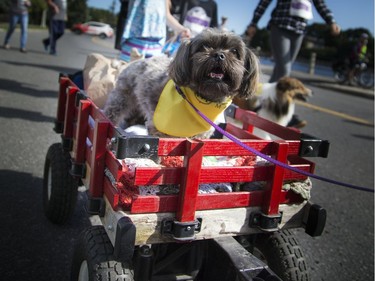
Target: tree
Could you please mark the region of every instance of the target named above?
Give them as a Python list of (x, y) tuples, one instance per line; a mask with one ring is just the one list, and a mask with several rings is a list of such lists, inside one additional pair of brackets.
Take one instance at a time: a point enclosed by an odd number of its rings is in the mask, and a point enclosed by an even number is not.
[(104, 22), (109, 24), (112, 26), (116, 26), (116, 17), (113, 13), (108, 10), (94, 8), (90, 8), (88, 9), (89, 13), (89, 20)]
[[(330, 31), (325, 24), (313, 24), (308, 27), (307, 32), (306, 38), (321, 38), (323, 41), (323, 46), (320, 47), (319, 50), (314, 50), (317, 54), (319, 59), (328, 61), (337, 60), (341, 60), (347, 57), (353, 47), (357, 42), (361, 35), (361, 34), (365, 33), (369, 35), (368, 48), (367, 52), (369, 60), (369, 64), (373, 66), (374, 56), (374, 39), (370, 31), (364, 28), (348, 29), (341, 32), (340, 36), (335, 37), (330, 34)], [(306, 47), (303, 52), (306, 54)]]
[(32, 24), (37, 25), (41, 24), (43, 16), (43, 11), (47, 9), (47, 5), (45, 0), (31, 0), (32, 4), (32, 5), (29, 10), (29, 23)]
[(72, 25), (76, 23), (80, 23), (84, 22), (88, 20), (88, 13), (87, 0), (68, 0), (68, 16), (67, 27), (71, 27)]
[(263, 29), (258, 29), (255, 35), (251, 41), (250, 43), (250, 47), (253, 48), (259, 49), (260, 47), (261, 52), (263, 55), (267, 55), (269, 56), (271, 51), (270, 50), (269, 36), (269, 32), (267, 28), (261, 28)]

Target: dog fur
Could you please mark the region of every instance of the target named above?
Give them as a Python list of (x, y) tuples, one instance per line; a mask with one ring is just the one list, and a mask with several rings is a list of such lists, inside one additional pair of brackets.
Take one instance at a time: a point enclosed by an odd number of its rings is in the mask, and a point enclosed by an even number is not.
[[(110, 93), (103, 111), (115, 125), (119, 125), (120, 121), (125, 120), (127, 126), (137, 124), (133, 120), (145, 120), (146, 127), (150, 135), (165, 136), (162, 132), (158, 132), (153, 123), (153, 115), (161, 93), (168, 80), (172, 79), (176, 85), (192, 89), (196, 95), (210, 102), (220, 103), (229, 98), (237, 96), (244, 98), (250, 97), (256, 89), (259, 77), (259, 65), (258, 58), (246, 47), (241, 38), (233, 33), (223, 32), (216, 29), (207, 29), (190, 40), (186, 40), (182, 42), (173, 60), (165, 56), (160, 56), (134, 61), (119, 75), (115, 88)], [(214, 130), (211, 130), (192, 137), (201, 138), (208, 138)]]
[[(312, 95), (312, 91), (308, 88), (298, 79), (289, 77), (283, 77), (278, 82), (270, 83), (265, 83), (260, 86), (261, 91), (249, 99), (238, 98), (234, 98), (233, 103), (243, 109), (247, 110), (256, 111), (259, 116), (274, 122), (285, 127), (290, 121), (295, 111), (295, 101), (300, 100), (305, 101)], [(254, 134), (262, 138), (271, 139), (271, 136), (266, 132), (257, 128), (254, 129)]]

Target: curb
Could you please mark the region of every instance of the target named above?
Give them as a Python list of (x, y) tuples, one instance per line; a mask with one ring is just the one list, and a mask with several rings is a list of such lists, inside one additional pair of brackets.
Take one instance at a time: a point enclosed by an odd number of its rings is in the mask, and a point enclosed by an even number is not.
[(365, 89), (342, 85), (329, 83), (325, 82), (313, 82), (312, 85), (323, 88), (328, 89), (335, 90), (343, 93), (357, 96), (361, 96), (361, 97), (370, 99), (374, 100), (374, 92), (373, 90)]

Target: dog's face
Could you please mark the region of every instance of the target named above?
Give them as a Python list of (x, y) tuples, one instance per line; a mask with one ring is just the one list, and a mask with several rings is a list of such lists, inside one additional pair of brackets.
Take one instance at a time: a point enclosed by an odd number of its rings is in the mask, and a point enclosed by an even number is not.
[(221, 103), (229, 97), (233, 97), (237, 95), (246, 98), (253, 93), (257, 86), (259, 75), (259, 65), (257, 57), (247, 48), (240, 37), (232, 33), (224, 32), (214, 29), (206, 29), (190, 41), (183, 41), (177, 52), (176, 56), (172, 62), (169, 69), (169, 75), (177, 85), (189, 87), (199, 96), (208, 101)]
[(288, 99), (290, 103), (296, 100), (300, 100), (305, 101), (310, 97), (312, 96), (312, 91), (306, 87), (304, 85), (300, 80), (294, 78), (288, 77), (282, 77), (277, 83), (277, 92), (278, 98), (282, 100), (284, 99)]

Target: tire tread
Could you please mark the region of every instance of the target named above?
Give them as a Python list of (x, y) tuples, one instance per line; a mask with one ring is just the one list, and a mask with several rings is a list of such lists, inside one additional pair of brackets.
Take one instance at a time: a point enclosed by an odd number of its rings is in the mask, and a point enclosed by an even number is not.
[[(51, 221), (56, 224), (63, 224), (67, 222), (73, 214), (77, 200), (78, 186), (78, 180), (72, 177), (69, 173), (71, 165), (71, 159), (69, 153), (64, 151), (60, 143), (56, 143), (51, 145), (47, 153), (44, 170), (43, 196), (45, 216)], [(52, 185), (50, 198), (48, 200), (48, 172), (51, 168), (51, 183)]]
[(103, 226), (99, 225), (97, 226), (93, 226), (85, 230), (81, 235), (74, 253), (72, 268), (72, 281), (77, 279), (81, 263), (85, 260), (87, 261), (89, 270), (90, 280), (97, 281), (134, 281), (132, 271), (128, 265), (114, 260), (113, 253), (113, 246)]
[(255, 246), (264, 254), (271, 269), (284, 281), (309, 281), (310, 279), (307, 264), (302, 250), (296, 238), (292, 232), (288, 230), (285, 230), (277, 232), (268, 235), (262, 235), (258, 238)]

